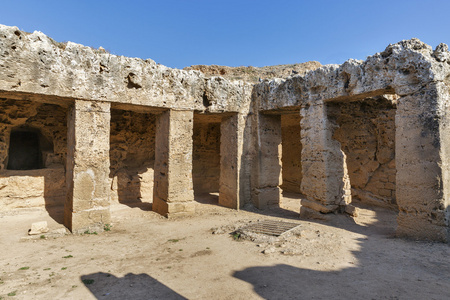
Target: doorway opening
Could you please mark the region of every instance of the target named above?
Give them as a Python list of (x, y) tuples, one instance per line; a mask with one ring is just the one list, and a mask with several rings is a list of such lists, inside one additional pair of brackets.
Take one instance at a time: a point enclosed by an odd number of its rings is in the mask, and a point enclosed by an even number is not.
[(381, 206), (396, 210), (398, 209), (396, 201), (396, 172), (395, 149), (395, 115), (398, 95), (383, 95), (356, 101), (328, 103), (328, 117), (336, 126), (332, 137), (341, 144), (341, 149), (345, 155), (345, 163), (351, 183), (352, 202), (356, 204), (360, 203), (372, 206)]
[(127, 205), (133, 207), (139, 207), (145, 210), (151, 210), (151, 204), (153, 201), (154, 167), (155, 155), (155, 127), (156, 115), (148, 112), (138, 112), (122, 109), (117, 109), (114, 107), (111, 111), (110, 155), (110, 177), (112, 181), (111, 188), (111, 197), (112, 201)]
[(219, 115), (213, 115), (194, 113), (193, 141), (192, 172), (194, 195), (196, 201), (201, 203), (214, 204), (218, 204), (219, 197), (220, 177), (221, 166), (220, 165), (220, 151), (221, 125), (222, 117)]
[(301, 192), (302, 170), (301, 151), (302, 153), (301, 134), (301, 129), (300, 125), (301, 117), (299, 111), (294, 112), (281, 115), (281, 172), (282, 182), (281, 186), (282, 191), (282, 195), (279, 207), (297, 212), (300, 212), (300, 201), (303, 196)]

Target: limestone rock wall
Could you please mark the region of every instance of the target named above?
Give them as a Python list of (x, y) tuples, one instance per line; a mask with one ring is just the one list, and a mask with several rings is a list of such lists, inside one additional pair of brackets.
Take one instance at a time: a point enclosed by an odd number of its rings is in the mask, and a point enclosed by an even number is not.
[(153, 196), (153, 172), (155, 156), (155, 125), (156, 115), (149, 113), (139, 113), (125, 110), (111, 109), (111, 116), (110, 158), (110, 176), (112, 180), (112, 188), (111, 199), (120, 203), (139, 202), (152, 202)]
[(65, 173), (65, 168), (61, 165), (53, 165), (51, 168), (22, 171), (9, 170), (0, 172), (0, 211), (18, 208), (24, 208), (60, 206), (64, 204), (66, 194)]
[(64, 207), (64, 225), (76, 234), (88, 230), (101, 230), (104, 224), (110, 223), (110, 195), (111, 183), (109, 178), (110, 170), (109, 144), (110, 136), (110, 103), (80, 100), (75, 100), (74, 105), (70, 107), (67, 118), (68, 122), (66, 175), (67, 195)]
[(281, 117), (282, 143), (282, 183), (281, 187), (283, 191), (299, 193), (301, 192), (302, 169), (301, 158), (301, 153), (302, 149), (300, 131), (300, 116), (298, 111), (298, 113), (283, 115)]
[(252, 190), (252, 202), (257, 208), (263, 209), (270, 205), (279, 204), (281, 197), (281, 191), (280, 187), (282, 179), (282, 161), (281, 163), (282, 148), (281, 116), (260, 113), (254, 123), (254, 127), (256, 137), (253, 141), (255, 150), (254, 157), (252, 164), (253, 169), (251, 178)]
[(194, 115), (193, 144), (193, 177), (194, 193), (204, 193), (219, 192), (220, 173), (220, 137), (221, 132), (220, 129), (221, 125), (219, 120), (211, 122), (207, 120), (203, 120), (202, 116)]
[(65, 164), (67, 148), (66, 142), (67, 140), (67, 118), (66, 120), (67, 109), (56, 105), (46, 104), (29, 101), (18, 101), (14, 100), (0, 99), (0, 110), (2, 113), (0, 117), (0, 170), (6, 170), (10, 134), (12, 129), (20, 127), (27, 128), (38, 129), (45, 139), (53, 145), (53, 149), (43, 154), (43, 163), (47, 167), (53, 164)]
[(334, 131), (333, 138), (340, 142), (342, 149), (346, 155), (346, 163), (352, 188), (352, 197), (357, 198), (366, 203), (396, 208), (396, 199), (395, 195), (396, 185), (395, 148), (395, 123), (396, 101), (381, 96), (354, 102), (329, 104), (335, 109), (330, 108), (329, 117), (334, 119), (338, 127)]
[(308, 72), (316, 69), (323, 65), (316, 61), (310, 61), (304, 63), (294, 64), (259, 67), (247, 66), (233, 67), (213, 65), (194, 65), (189, 67), (185, 67), (184, 70), (196, 70), (200, 71), (207, 76), (221, 76), (228, 79), (235, 80), (243, 80), (247, 82), (258, 83), (261, 79), (280, 78), (285, 78), (294, 74), (303, 75)]
[[(302, 201), (302, 211), (327, 213), (342, 210), (351, 202), (351, 194), (360, 198), (368, 195), (387, 204), (397, 203), (399, 212), (397, 233), (403, 235), (440, 240), (450, 240), (450, 144), (448, 140), (450, 129), (450, 53), (444, 43), (434, 49), (416, 39), (398, 42), (363, 61), (351, 59), (341, 65), (329, 65), (284, 79), (266, 80), (256, 85), (240, 81), (231, 81), (218, 76), (207, 77), (200, 72), (171, 69), (149, 60), (122, 57), (73, 43), (57, 43), (40, 32), (26, 33), (12, 27), (0, 25), (0, 97), (1, 101), (0, 128), (0, 170), (4, 170), (10, 128), (24, 124), (41, 128), (42, 135), (53, 143), (53, 151), (45, 151), (45, 166), (63, 166), (66, 159), (66, 181), (65, 224), (72, 230), (83, 230), (93, 225), (99, 227), (109, 220), (110, 191), (118, 199), (138, 199), (137, 187), (145, 182), (149, 193), (151, 187), (152, 161), (154, 152), (154, 174), (153, 209), (164, 215), (192, 213), (195, 207), (192, 182), (192, 155), (212, 150), (212, 145), (219, 145), (222, 152), (219, 202), (226, 206), (238, 208), (249, 201), (261, 208), (280, 201), (283, 122), (281, 115), (300, 112), (301, 180), (299, 174), (300, 166), (295, 170), (285, 170), (285, 183), (295, 182), (306, 196)], [(194, 134), (194, 112), (218, 115), (224, 122), (206, 139)], [(361, 110), (367, 98), (398, 94), (395, 118), (395, 155), (393, 149), (392, 111), (376, 106), (369, 112)], [(217, 170), (217, 161), (211, 157), (200, 163), (201, 169)], [(124, 112), (110, 114), (110, 107), (143, 113), (127, 116)], [(216, 142), (219, 129), (230, 150)], [(154, 126), (150, 117), (142, 116), (149, 112), (157, 114)], [(209, 176), (213, 174), (194, 170), (194, 176)], [(15, 174), (6, 174), (1, 180), (16, 180)], [(206, 147), (193, 150), (192, 144)], [(335, 116), (335, 103), (340, 110)], [(298, 164), (292, 160), (286, 166)], [(0, 191), (7, 185), (2, 181)], [(43, 186), (39, 180), (34, 185)], [(47, 178), (57, 177), (52, 173)]]
[(162, 215), (169, 217), (175, 215), (188, 215), (193, 213), (195, 209), (194, 195), (192, 177), (192, 143), (194, 116), (193, 111), (184, 111), (170, 110), (159, 115), (156, 121), (156, 133), (155, 164), (154, 189), (152, 209)]
[[(0, 200), (0, 210), (21, 207), (38, 207), (63, 205), (66, 192), (64, 168), (67, 150), (67, 117), (66, 119), (67, 109), (59, 106), (28, 101), (21, 101), (0, 99)], [(45, 140), (52, 146), (42, 153), (44, 168), (35, 170), (7, 170), (8, 153), (11, 130), (15, 128), (31, 128), (39, 131), (41, 138)]]
[(298, 75), (285, 79), (267, 80), (255, 86), (255, 90), (259, 103), (260, 110), (279, 110), (308, 105), (320, 105), (323, 101), (351, 99), (355, 100), (383, 94), (394, 93), (401, 95), (407, 95), (417, 92), (427, 83), (444, 80), (449, 71), (448, 60), (448, 49), (440, 45), (434, 50), (428, 45), (417, 39), (410, 39), (388, 46), (384, 51), (368, 57), (366, 61), (350, 59), (341, 65), (326, 65), (315, 70), (309, 72), (302, 76)]
[(49, 96), (58, 96), (60, 100), (65, 101), (69, 98), (132, 104), (162, 108), (169, 108), (217, 112), (245, 110), (249, 102), (252, 85), (241, 81), (229, 81), (219, 77), (206, 78), (201, 72), (174, 69), (158, 64), (150, 59), (145, 60), (113, 55), (100, 50), (70, 42), (59, 44), (41, 32), (25, 33), (16, 28), (0, 25), (0, 95), (18, 98), (32, 98), (36, 100), (45, 99)]
[[(300, 76), (263, 82), (255, 86), (253, 94), (259, 110), (274, 113), (299, 109), (302, 117), (301, 124), (302, 152), (302, 192), (306, 195), (306, 199), (302, 200), (302, 210), (325, 212), (335, 211), (351, 203), (351, 186), (346, 154), (342, 149), (342, 145), (333, 137), (337, 124), (329, 117), (332, 107), (327, 104), (334, 101), (340, 104), (388, 94), (399, 95), (395, 117), (395, 166), (396, 170), (395, 187), (395, 197), (399, 210), (397, 234), (444, 241), (450, 240), (450, 186), (448, 178), (449, 154), (448, 144), (450, 95), (448, 84), (450, 76), (450, 55), (447, 44), (440, 44), (434, 50), (417, 39), (410, 39), (388, 46), (384, 51), (368, 57), (366, 61), (350, 60), (341, 65), (328, 65)], [(389, 179), (394, 166), (392, 161), (386, 165), (387, 179), (379, 177), (383, 185), (370, 187), (370, 181), (367, 188), (392, 198), (394, 194), (392, 188), (393, 178)]]

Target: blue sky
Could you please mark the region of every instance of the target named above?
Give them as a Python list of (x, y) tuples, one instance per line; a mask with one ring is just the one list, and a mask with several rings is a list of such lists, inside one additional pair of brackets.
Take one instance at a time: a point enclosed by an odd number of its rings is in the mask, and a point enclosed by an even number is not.
[(94, 47), (102, 46), (113, 54), (152, 59), (167, 66), (179, 68), (196, 64), (213, 64), (233, 66), (260, 66), (297, 63), (316, 60), (323, 64), (341, 63), (350, 58), (364, 59), (369, 55), (382, 51), (388, 44), (415, 37), (434, 47), (441, 42), (450, 43), (450, 0), (373, 1), (321, 0), (300, 1), (200, 0), (168, 0), (150, 1), (80, 0), (76, 1), (64, 0), (55, 1), (45, 0), (3, 0), (1, 4), (0, 23), (17, 27), (28, 32), (41, 31), (59, 42), (71, 41)]

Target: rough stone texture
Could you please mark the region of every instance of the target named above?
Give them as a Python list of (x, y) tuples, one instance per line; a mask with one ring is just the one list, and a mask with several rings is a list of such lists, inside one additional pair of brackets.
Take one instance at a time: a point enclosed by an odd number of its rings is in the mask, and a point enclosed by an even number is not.
[(298, 111), (297, 113), (284, 115), (281, 116), (282, 144), (282, 183), (281, 187), (283, 191), (299, 193), (301, 192), (302, 169), (301, 158), (301, 153), (302, 149), (300, 131), (300, 116)]
[[(280, 200), (283, 115), (290, 113), (300, 114), (301, 164), (300, 191), (307, 197), (302, 202), (302, 215), (345, 211), (353, 196), (362, 198), (362, 191), (381, 198), (381, 202), (393, 202), (395, 181), (395, 198), (399, 210), (397, 234), (420, 238), (449, 241), (450, 203), (450, 123), (448, 115), (450, 104), (450, 56), (447, 45), (441, 44), (435, 50), (415, 38), (390, 45), (385, 50), (361, 61), (351, 59), (341, 65), (329, 65), (284, 79), (265, 80), (257, 85), (242, 81), (232, 81), (216, 76), (208, 77), (199, 72), (171, 69), (157, 64), (151, 60), (121, 57), (73, 43), (57, 43), (40, 32), (24, 33), (14, 27), (0, 26), (0, 99), (1, 110), (0, 119), (0, 168), (2, 172), (8, 159), (9, 133), (11, 122), (18, 125), (33, 121), (53, 146), (53, 153), (46, 154), (45, 171), (53, 164), (62, 166), (66, 155), (67, 200), (65, 204), (66, 225), (75, 231), (108, 223), (111, 186), (114, 194), (125, 191), (125, 198), (140, 198), (130, 195), (145, 181), (150, 192), (153, 126), (155, 127), (153, 209), (164, 215), (193, 213), (192, 157), (193, 153), (193, 113), (215, 114), (220, 121), (220, 163), (219, 202), (224, 205), (237, 208), (250, 201), (260, 208)], [(394, 94), (398, 104), (395, 113), (395, 162), (392, 156), (393, 111), (363, 114), (351, 110), (356, 105), (363, 107), (373, 102), (373, 97)], [(368, 145), (364, 164), (354, 162), (363, 144), (351, 143), (348, 129), (367, 141)], [(14, 178), (16, 173), (1, 174), (0, 191), (25, 179)], [(110, 104), (114, 109), (144, 114), (131, 117), (113, 115), (114, 124), (110, 127)], [(42, 199), (42, 178), (36, 181), (36, 197)], [(149, 113), (157, 115), (155, 125), (142, 116)], [(9, 192), (1, 197), (2, 203), (11, 201), (13, 193)], [(70, 106), (66, 127), (61, 114)], [(145, 154), (133, 150), (135, 146), (149, 149)], [(150, 128), (140, 128), (139, 122), (143, 122)], [(67, 145), (62, 141), (67, 130)], [(23, 178), (35, 171), (25, 171)], [(336, 108), (340, 112), (335, 118)]]
[[(150, 59), (146, 60), (116, 56), (94, 49), (73, 43), (58, 43), (40, 32), (29, 33), (21, 32), (17, 28), (0, 25), (0, 96), (9, 100), (23, 100), (70, 106), (75, 99), (94, 101), (112, 102), (115, 109), (145, 112), (160, 113), (167, 108), (193, 110), (211, 113), (234, 112), (248, 112), (252, 85), (242, 81), (231, 82), (220, 77), (205, 77), (201, 72), (176, 70), (157, 64)], [(128, 202), (140, 197), (141, 201), (152, 201), (153, 180), (153, 161), (146, 160), (139, 168), (126, 165), (133, 161), (119, 155), (125, 155), (130, 157), (130, 146), (135, 147), (128, 142), (126, 150), (122, 145), (115, 144), (116, 134), (111, 135), (112, 142), (111, 183), (113, 200)], [(73, 170), (68, 166), (68, 174)], [(248, 167), (245, 176), (249, 176)], [(250, 194), (247, 187), (248, 199)], [(120, 162), (123, 157), (126, 161)]]
[(64, 211), (64, 224), (73, 232), (83, 232), (90, 229), (103, 230), (103, 224), (110, 224), (110, 182), (109, 178), (110, 168), (109, 158), (110, 120), (110, 103), (94, 102), (82, 100), (75, 100), (74, 106), (70, 108), (68, 119), (68, 147), (66, 179), (68, 190)]
[(327, 118), (327, 108), (325, 104), (320, 104), (302, 107), (301, 112), (301, 131), (302, 151), (301, 155), (302, 163), (302, 176), (301, 189), (302, 193), (306, 195), (308, 199), (302, 199), (302, 210), (312, 209), (324, 213), (328, 213), (337, 210), (340, 205), (344, 205), (351, 202), (351, 188), (346, 165), (343, 163), (345, 160), (345, 155), (337, 141), (332, 138), (332, 134), (336, 125)]
[(111, 200), (123, 203), (144, 202), (151, 203), (153, 198), (153, 180), (154, 174), (153, 170), (155, 157), (155, 125), (156, 115), (149, 113), (141, 113), (125, 110), (111, 109), (111, 116), (110, 158), (110, 178), (112, 178), (112, 183)]
[[(46, 207), (58, 205), (63, 205), (66, 193), (64, 168), (67, 149), (67, 141), (66, 108), (55, 105), (26, 101), (21, 101), (1, 99), (0, 104), (0, 198), (0, 210), (25, 207)], [(11, 130), (28, 129), (37, 131), (41, 140), (42, 160), (44, 169), (30, 170), (7, 170), (9, 145)]]
[(221, 149), (220, 148), (221, 143), (220, 139), (221, 135), (221, 119), (215, 119), (208, 115), (204, 115), (194, 114), (193, 141), (193, 184), (195, 193), (213, 193), (219, 191), (220, 171), (221, 167), (220, 156)]
[(208, 76), (220, 76), (232, 80), (242, 80), (249, 82), (256, 83), (263, 79), (280, 78), (285, 78), (296, 74), (303, 75), (312, 70), (314, 70), (322, 66), (318, 61), (311, 61), (309, 62), (295, 64), (271, 66), (259, 67), (247, 66), (233, 67), (213, 65), (196, 65), (184, 68), (184, 70), (197, 70)]
[(158, 116), (156, 123), (156, 141), (155, 160), (154, 193), (152, 210), (166, 216), (172, 216), (188, 214), (192, 214), (195, 208), (192, 177), (192, 155), (193, 115), (193, 111), (183, 111), (169, 110)]
[(212, 111), (239, 111), (249, 99), (252, 85), (239, 81), (232, 83), (219, 77), (205, 78), (203, 74), (197, 71), (187, 71), (172, 69), (156, 63), (150, 59), (145, 60), (114, 55), (95, 49), (70, 42), (58, 43), (40, 32), (26, 33), (15, 27), (0, 25), (0, 64), (2, 68), (0, 75), (0, 96), (5, 95), (16, 98), (31, 98), (35, 100), (47, 100), (45, 96), (57, 96), (61, 98), (81, 99), (114, 102), (164, 108), (207, 110)]
[(40, 221), (42, 222), (38, 222), (32, 223), (31, 228), (28, 233), (30, 235), (35, 235), (45, 233), (49, 231), (47, 221)]
[(12, 130), (17, 128), (32, 129), (37, 129), (43, 138), (51, 146), (47, 149), (43, 149), (43, 161), (45, 168), (54, 164), (65, 165), (67, 146), (67, 123), (66, 119), (67, 109), (56, 105), (46, 104), (28, 101), (20, 101), (0, 99), (0, 170), (6, 169), (7, 163), (9, 139)]
[(259, 114), (257, 129), (258, 128), (257, 134), (256, 147), (259, 151), (255, 160), (255, 177), (253, 196), (253, 204), (258, 208), (264, 208), (268, 205), (279, 203), (281, 198), (281, 191), (280, 187), (281, 181), (281, 144), (282, 140), (281, 129), (281, 117), (277, 115), (269, 115)]
[(448, 135), (448, 106), (449, 100), (448, 87), (445, 93), (438, 93), (439, 85), (431, 84), (421, 91), (400, 98), (398, 102), (396, 121), (397, 128), (396, 137), (397, 188), (396, 190), (397, 202), (400, 210), (398, 218), (398, 234), (403, 235), (412, 235), (416, 237), (437, 240), (449, 240), (449, 199), (445, 194), (450, 183), (448, 176)]
[(346, 155), (346, 159), (352, 190), (352, 196), (357, 198), (366, 203), (395, 208), (396, 204), (395, 196), (396, 186), (395, 147), (395, 120), (396, 102), (388, 95), (354, 102), (329, 105), (334, 107), (334, 111), (329, 113), (329, 117), (335, 120), (337, 127), (332, 137), (340, 142), (342, 149)]
[(396, 94), (400, 96), (395, 117), (396, 131), (395, 139), (396, 167), (396, 199), (399, 207), (398, 234), (445, 241), (449, 241), (449, 229), (448, 166), (447, 159), (449, 151), (446, 137), (448, 129), (449, 84), (450, 70), (447, 47), (441, 44), (433, 51), (431, 47), (416, 39), (412, 39), (388, 46), (385, 51), (371, 56), (365, 61), (349, 60), (341, 65), (329, 65), (308, 73), (304, 76), (295, 76), (286, 80), (266, 81), (256, 86), (253, 94), (257, 99), (260, 110), (281, 111), (300, 107), (302, 118), (302, 163), (303, 171), (302, 190), (309, 198), (303, 205), (318, 211), (324, 206), (331, 210), (349, 202), (346, 158), (344, 153), (339, 154), (341, 145), (330, 137), (335, 128), (328, 118), (327, 108), (323, 105), (330, 101), (341, 103), (360, 100), (387, 94)]
[(66, 197), (65, 173), (64, 166), (56, 165), (49, 168), (34, 170), (6, 170), (0, 171), (0, 211), (3, 211), (16, 208), (45, 207), (59, 206), (63, 205)]
[(243, 157), (244, 132), (245, 128), (244, 123), (244, 116), (240, 114), (233, 114), (233, 115), (223, 117), (221, 124), (220, 166), (221, 164), (220, 174), (219, 204), (226, 207), (237, 209), (241, 208), (245, 204), (246, 194), (247, 196), (246, 190), (250, 185), (246, 179), (249, 176), (246, 176), (245, 171), (248, 166), (244, 166)]

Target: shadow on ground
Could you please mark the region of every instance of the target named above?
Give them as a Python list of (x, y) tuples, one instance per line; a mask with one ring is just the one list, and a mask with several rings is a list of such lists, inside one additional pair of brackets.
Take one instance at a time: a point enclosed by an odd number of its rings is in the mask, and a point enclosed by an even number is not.
[(129, 273), (122, 277), (117, 277), (108, 273), (99, 272), (97, 273), (80, 276), (84, 284), (97, 299), (132, 299), (136, 300), (153, 299), (187, 299), (152, 277), (146, 274), (137, 274)]
[(198, 192), (194, 192), (194, 201), (195, 201), (202, 204), (206, 204), (210, 205), (219, 206), (219, 194), (217, 193)]
[[(366, 237), (357, 238), (359, 249), (352, 252), (354, 257), (352, 261), (340, 261), (349, 267), (338, 269), (330, 265), (328, 271), (301, 268), (285, 264), (279, 264), (271, 266), (256, 266), (237, 271), (231, 275), (236, 278), (252, 284), (254, 292), (265, 299), (437, 299), (450, 299), (450, 291), (449, 287), (450, 279), (450, 246), (442, 243), (423, 242), (394, 238), (394, 231), (392, 217), (392, 212), (384, 216), (377, 216), (375, 223), (362, 226), (343, 216), (336, 216), (327, 222), (321, 221), (317, 222), (361, 234)], [(409, 249), (406, 251), (398, 251), (398, 244), (404, 244), (400, 249)], [(324, 264), (324, 261), (317, 261), (317, 265)]]
[(398, 268), (392, 269), (386, 268), (386, 263), (393, 263), (389, 261), (378, 266), (369, 267), (363, 264), (353, 268), (349, 268), (339, 271), (318, 271), (299, 268), (283, 264), (261, 267), (252, 267), (233, 273), (234, 277), (252, 284), (255, 292), (264, 299), (437, 299), (450, 299), (450, 291), (445, 286), (450, 282), (448, 274), (443, 273), (439, 276), (432, 276), (433, 271), (424, 267), (423, 272), (417, 272), (416, 268), (408, 264), (417, 263), (406, 259), (403, 263), (394, 263)]

